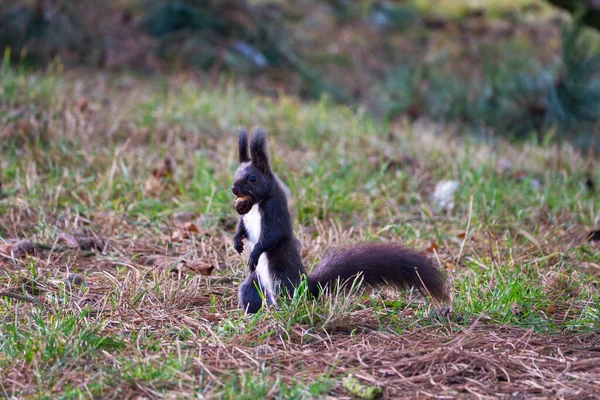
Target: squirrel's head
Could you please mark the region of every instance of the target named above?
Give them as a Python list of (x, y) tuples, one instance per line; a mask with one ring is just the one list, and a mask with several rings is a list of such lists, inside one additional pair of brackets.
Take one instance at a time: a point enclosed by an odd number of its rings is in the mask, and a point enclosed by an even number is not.
[(234, 175), (233, 181), (232, 191), (236, 198), (234, 205), (237, 212), (241, 215), (245, 214), (250, 211), (253, 205), (259, 202), (267, 196), (271, 190), (274, 180), (269, 164), (267, 149), (267, 136), (265, 130), (261, 127), (254, 128), (250, 141), (250, 146), (248, 146), (248, 138), (245, 128), (241, 127), (238, 131), (239, 159), (240, 165)]

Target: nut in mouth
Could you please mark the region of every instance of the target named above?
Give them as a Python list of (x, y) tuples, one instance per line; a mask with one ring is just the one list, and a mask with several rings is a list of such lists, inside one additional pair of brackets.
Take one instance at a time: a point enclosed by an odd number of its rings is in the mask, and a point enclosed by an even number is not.
[(245, 196), (240, 196), (235, 198), (234, 204), (234, 208), (238, 214), (243, 215), (249, 212), (251, 209), (253, 205), (251, 197), (248, 195), (243, 195)]

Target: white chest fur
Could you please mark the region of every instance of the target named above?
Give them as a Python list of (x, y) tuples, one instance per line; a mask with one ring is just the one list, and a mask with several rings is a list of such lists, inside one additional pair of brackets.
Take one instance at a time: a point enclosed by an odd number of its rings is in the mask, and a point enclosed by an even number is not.
[(255, 244), (259, 241), (261, 233), (262, 225), (261, 226), (262, 219), (259, 208), (259, 204), (255, 204), (248, 213), (244, 215), (244, 225), (246, 229), (248, 241), (250, 246), (251, 251)]
[[(249, 212), (243, 216), (244, 224), (247, 234), (249, 251), (251, 252), (260, 239), (262, 227), (262, 217), (259, 209), (259, 205), (255, 204)], [(273, 278), (269, 270), (269, 263), (266, 253), (263, 253), (259, 258), (256, 270), (262, 288), (263, 288), (268, 299), (271, 304), (275, 304), (275, 300), (273, 282)]]

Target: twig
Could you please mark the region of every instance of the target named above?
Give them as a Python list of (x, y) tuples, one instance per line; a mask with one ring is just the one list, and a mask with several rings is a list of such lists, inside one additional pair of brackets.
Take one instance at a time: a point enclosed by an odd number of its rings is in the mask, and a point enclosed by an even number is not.
[(468, 234), (470, 226), (472, 215), (473, 200), (473, 196), (471, 196), (470, 201), (469, 211), (468, 220), (467, 226), (465, 231), (465, 235), (461, 244), (460, 250), (455, 262), (457, 265), (462, 255), (466, 241), (468, 237)]
[(32, 297), (8, 291), (2, 291), (4, 292), (0, 292), (0, 297), (5, 297), (12, 298), (14, 299), (23, 301), (41, 306), (42, 305), (40, 301)]

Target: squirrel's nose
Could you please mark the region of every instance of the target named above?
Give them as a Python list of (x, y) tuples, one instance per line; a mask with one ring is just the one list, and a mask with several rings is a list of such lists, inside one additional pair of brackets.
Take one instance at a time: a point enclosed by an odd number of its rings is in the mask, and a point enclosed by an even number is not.
[(235, 196), (239, 197), (241, 194), (240, 190), (236, 187), (234, 187), (236, 186), (232, 187), (232, 191)]

